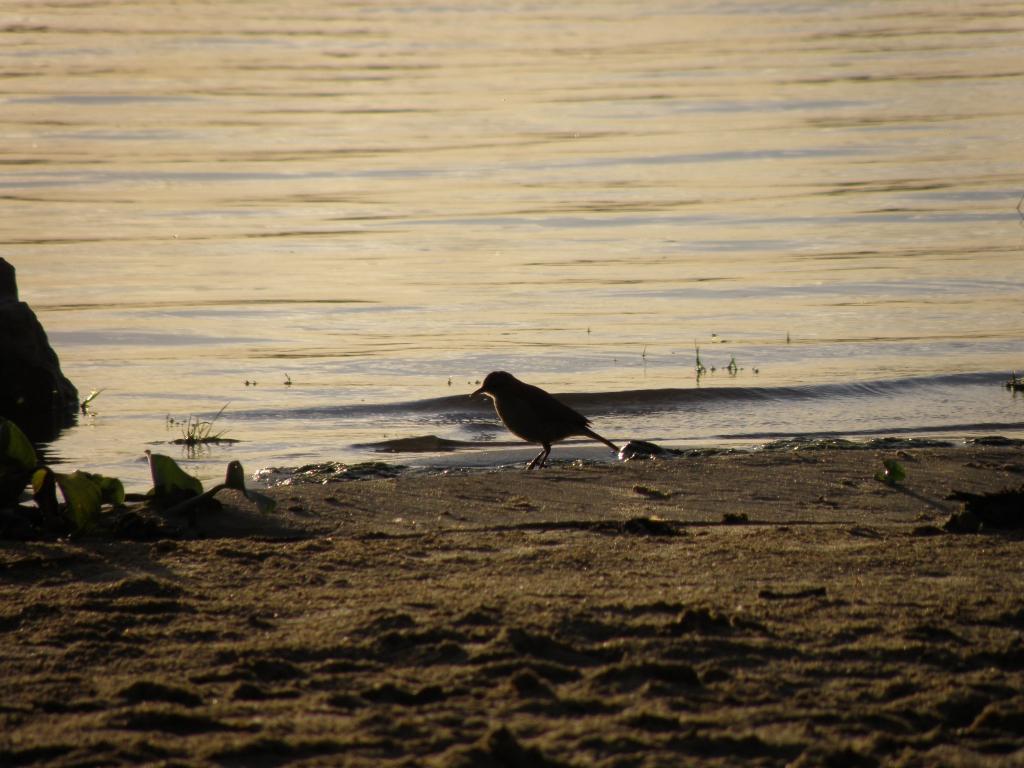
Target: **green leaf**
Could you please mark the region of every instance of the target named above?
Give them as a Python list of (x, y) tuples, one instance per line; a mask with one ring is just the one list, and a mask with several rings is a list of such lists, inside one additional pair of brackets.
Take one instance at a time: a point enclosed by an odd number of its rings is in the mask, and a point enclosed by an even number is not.
[(102, 499), (102, 504), (108, 504), (116, 506), (124, 504), (125, 498), (125, 492), (122, 482), (117, 478), (106, 477), (98, 474), (82, 472), (81, 474), (86, 475), (94, 481), (98, 486), (100, 490)]
[(28, 483), (33, 471), (37, 465), (37, 457), (32, 444), (16, 424), (0, 416), (0, 507), (15, 504)]
[(35, 451), (31, 443), (19, 427), (13, 422), (0, 416), (0, 456), (9, 459), (29, 471), (34, 470), (38, 462)]
[(156, 496), (172, 495), (178, 493), (190, 495), (199, 495), (203, 493), (203, 488), (201, 483), (198, 479), (182, 470), (174, 460), (167, 456), (147, 451), (154, 486), (151, 492)]
[(53, 471), (46, 467), (41, 467), (34, 472), (31, 476), (31, 482), (33, 489), (33, 493), (37, 495), (43, 491), (46, 485), (48, 480), (52, 480)]
[(54, 473), (54, 477), (67, 503), (67, 513), (77, 532), (84, 532), (90, 530), (95, 526), (99, 518), (100, 508), (103, 502), (103, 492), (96, 476), (80, 471), (76, 471), (70, 474)]
[(103, 389), (102, 388), (98, 390), (92, 390), (88, 396), (80, 403), (80, 409), (83, 414), (87, 412), (88, 408), (92, 401), (102, 393)]
[(44, 518), (51, 520), (60, 518), (56, 492), (56, 486), (54, 474), (49, 467), (42, 467), (34, 472), (31, 479), (33, 490), (34, 499)]
[(894, 486), (906, 479), (906, 472), (902, 465), (897, 461), (893, 459), (888, 459), (883, 461), (883, 469), (876, 473), (875, 479), (890, 486)]
[[(68, 474), (55, 473), (48, 467), (42, 467), (33, 474), (31, 479), (35, 500), (44, 518), (57, 522), (57, 526), (62, 529), (69, 523), (74, 532), (85, 532), (90, 530), (98, 523), (102, 504), (122, 504), (124, 500), (124, 490), (120, 480), (82, 471), (78, 471)], [(56, 492), (59, 487), (66, 503), (64, 512), (58, 506)]]

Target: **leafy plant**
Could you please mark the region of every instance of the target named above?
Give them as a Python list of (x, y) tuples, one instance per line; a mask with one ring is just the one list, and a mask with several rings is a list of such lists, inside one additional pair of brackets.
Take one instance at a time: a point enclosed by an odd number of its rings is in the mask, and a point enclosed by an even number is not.
[(196, 478), (184, 472), (174, 460), (167, 456), (146, 451), (154, 484), (150, 494), (157, 499), (169, 502), (166, 514), (181, 514), (193, 519), (198, 509), (208, 502), (217, 493), (227, 488), (238, 490), (249, 500), (255, 503), (261, 512), (272, 512), (276, 506), (276, 502), (268, 496), (246, 488), (244, 470), (240, 462), (232, 461), (228, 465), (224, 482), (217, 485), (207, 491), (203, 490), (202, 483)]
[(902, 465), (897, 461), (893, 459), (888, 459), (883, 461), (883, 469), (878, 471), (875, 475), (875, 479), (890, 486), (895, 486), (906, 479), (906, 472)]
[[(49, 466), (38, 466), (38, 458), (29, 440), (14, 422), (0, 418), (0, 508), (16, 505), (22, 493), (30, 483), (38, 510), (38, 517), (46, 527), (77, 534), (92, 529), (98, 521), (103, 504), (119, 505), (124, 503), (124, 488), (119, 480), (81, 471), (68, 474), (55, 472)], [(64, 500), (63, 506), (58, 503), (57, 494), (58, 488)]]
[[(120, 480), (78, 470), (70, 474), (56, 473), (49, 467), (41, 467), (32, 474), (32, 484), (35, 500), (44, 519), (55, 520), (62, 518), (70, 525), (73, 533), (82, 533), (90, 531), (99, 523), (102, 505), (121, 506), (125, 500), (124, 488)], [(65, 501), (63, 510), (58, 504), (56, 494), (58, 487)]]
[[(34, 447), (16, 424), (0, 416), (0, 509), (11, 509), (28, 530), (58, 535), (87, 533), (94, 530), (107, 520), (102, 507), (125, 510), (126, 495), (121, 480), (79, 470), (69, 473), (56, 472), (50, 466), (40, 466)], [(240, 491), (263, 512), (273, 511), (276, 505), (273, 499), (246, 488), (244, 470), (237, 460), (229, 464), (224, 482), (205, 492), (201, 482), (181, 469), (172, 458), (147, 451), (154, 487), (144, 499), (169, 513), (182, 512), (194, 520), (195, 512), (219, 491), (230, 488)], [(18, 504), (21, 494), (30, 483), (36, 507)], [(58, 500), (58, 490), (64, 502)]]

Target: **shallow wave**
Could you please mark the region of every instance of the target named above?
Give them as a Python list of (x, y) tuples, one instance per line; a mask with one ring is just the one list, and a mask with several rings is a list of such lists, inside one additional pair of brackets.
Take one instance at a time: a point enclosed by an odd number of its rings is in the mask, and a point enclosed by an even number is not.
[[(784, 403), (805, 400), (867, 399), (879, 397), (912, 395), (928, 389), (973, 386), (996, 386), (1008, 378), (1006, 372), (977, 372), (856, 382), (815, 384), (802, 386), (770, 387), (728, 386), (642, 389), (589, 393), (581, 392), (553, 392), (560, 400), (591, 415), (651, 413), (679, 409), (696, 404), (748, 402)], [(484, 397), (472, 398), (467, 395), (453, 395), (442, 397), (410, 401), (313, 406), (282, 410), (241, 410), (232, 412), (233, 418), (254, 419), (271, 417), (301, 419), (323, 417), (346, 417), (355, 418), (398, 414), (439, 416), (457, 420), (470, 420), (494, 413), (490, 402)]]
[(970, 422), (968, 423), (952, 423), (937, 425), (926, 425), (888, 426), (869, 429), (844, 429), (840, 431), (755, 431), (739, 433), (729, 433), (714, 435), (713, 439), (746, 441), (781, 440), (796, 438), (808, 438), (813, 439), (834, 437), (840, 434), (845, 437), (855, 438), (882, 435), (902, 435), (925, 434), (944, 435), (957, 434), (990, 434), (994, 440), (999, 432), (1017, 432), (1024, 429), (1024, 422)]

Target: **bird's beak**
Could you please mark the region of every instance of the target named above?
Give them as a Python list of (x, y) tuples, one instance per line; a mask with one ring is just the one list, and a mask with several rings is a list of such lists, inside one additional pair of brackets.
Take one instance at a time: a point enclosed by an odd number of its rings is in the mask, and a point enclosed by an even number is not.
[(485, 394), (484, 391), (483, 387), (480, 387), (470, 394), (471, 399), (472, 398), (482, 394)]

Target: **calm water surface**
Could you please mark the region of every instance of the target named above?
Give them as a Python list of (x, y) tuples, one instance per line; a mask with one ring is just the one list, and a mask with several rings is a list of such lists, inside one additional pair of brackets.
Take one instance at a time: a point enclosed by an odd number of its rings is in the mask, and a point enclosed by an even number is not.
[[(724, 0), (697, 2), (456, 2), (444, 4), (212, 2), (0, 2), (0, 253), (17, 267), (21, 296), (38, 312), (67, 374), (83, 393), (102, 388), (93, 411), (48, 448), (61, 466), (116, 474), (137, 490), (147, 487), (146, 448), (180, 457), (204, 480), (222, 475), (227, 460), (239, 458), (247, 468), (378, 457), (366, 444), (429, 433), (452, 439), (505, 441), (485, 406), (465, 397), (488, 370), (502, 368), (571, 398), (608, 437), (686, 444), (757, 444), (773, 437), (799, 434), (1024, 435), (1024, 399), (1001, 388), (1011, 368), (1024, 369), (1024, 225), (1016, 207), (1024, 189), (1024, 6), (1009, 0), (958, 4), (907, 0), (788, 3)], [(170, 444), (188, 415), (211, 416), (228, 403), (216, 426), (242, 442), (189, 457)], [(710, 372), (696, 380), (695, 343)], [(459, 452), (449, 463), (480, 461), (480, 453)], [(400, 461), (441, 462), (430, 454), (398, 457)]]

